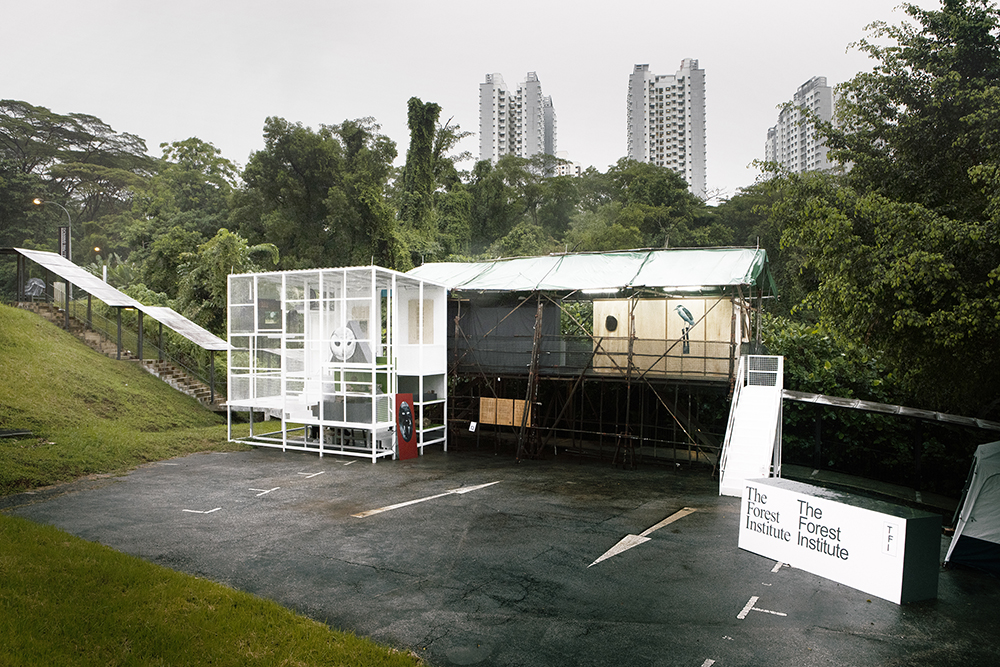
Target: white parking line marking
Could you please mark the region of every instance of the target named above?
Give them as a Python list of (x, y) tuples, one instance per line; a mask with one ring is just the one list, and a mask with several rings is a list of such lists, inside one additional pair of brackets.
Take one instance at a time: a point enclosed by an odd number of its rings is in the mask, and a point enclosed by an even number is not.
[(752, 596), (742, 610), (737, 616), (738, 620), (743, 620), (746, 618), (750, 611), (756, 611), (770, 614), (778, 616), (787, 616), (786, 613), (769, 610), (761, 608), (755, 606), (759, 599), (759, 596)]
[(218, 507), (211, 510), (204, 511), (198, 510), (183, 509), (182, 511), (192, 513), (207, 514), (215, 512), (222, 509)]
[(749, 612), (755, 605), (759, 598), (758, 596), (752, 596), (748, 602), (737, 616), (738, 619), (741, 620), (745, 619)]
[(711, 659), (707, 659), (702, 663), (701, 667), (710, 667), (715, 664), (715, 661)]
[(781, 616), (787, 616), (787, 614), (785, 613), (773, 611), (756, 607), (754, 607), (750, 610), (755, 611), (762, 612), (774, 615)]
[(779, 571), (783, 564), (784, 563), (778, 562), (777, 562), (770, 572), (775, 573)]
[(453, 494), (463, 494), (499, 483), (499, 480), (494, 482), (473, 486), (454, 489), (438, 494), (427, 497), (404, 502), (351, 515), (357, 518), (363, 518), (380, 513), (431, 500)]
[(282, 487), (276, 487), (266, 490), (262, 489), (250, 488), (249, 490), (254, 491), (258, 491), (261, 493), (257, 493), (256, 498), (270, 493), (281, 488)]
[(298, 475), (305, 476), (306, 479), (308, 479), (325, 473), (325, 471), (319, 471), (321, 472), (311, 473), (299, 472)]
[(615, 545), (587, 567), (589, 568), (598, 563), (611, 557), (619, 554), (633, 547), (648, 541), (651, 533), (692, 513), (698, 510), (694, 508), (685, 507), (644, 531), (640, 535), (631, 534), (627, 535)]

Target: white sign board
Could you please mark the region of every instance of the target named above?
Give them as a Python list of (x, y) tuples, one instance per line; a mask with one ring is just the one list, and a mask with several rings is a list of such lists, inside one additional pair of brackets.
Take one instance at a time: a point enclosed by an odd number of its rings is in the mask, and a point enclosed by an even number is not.
[(935, 514), (783, 479), (747, 480), (741, 503), (739, 547), (899, 604), (936, 597), (939, 566), (941, 517)]

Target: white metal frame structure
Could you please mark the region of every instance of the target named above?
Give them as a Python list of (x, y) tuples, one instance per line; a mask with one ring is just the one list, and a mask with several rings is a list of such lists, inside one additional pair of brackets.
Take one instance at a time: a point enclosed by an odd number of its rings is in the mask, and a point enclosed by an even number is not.
[[(229, 276), (228, 335), (231, 346), (228, 369), (229, 437), (232, 441), (232, 411), (250, 411), (250, 436), (238, 440), (261, 446), (366, 457), (374, 462), (380, 457), (397, 457), (394, 406), (396, 393), (413, 393), (413, 420), (420, 455), (426, 445), (439, 444), (447, 450), (446, 316), (445, 286), (376, 266), (233, 275)], [(280, 420), (280, 430), (255, 432), (254, 412)]]

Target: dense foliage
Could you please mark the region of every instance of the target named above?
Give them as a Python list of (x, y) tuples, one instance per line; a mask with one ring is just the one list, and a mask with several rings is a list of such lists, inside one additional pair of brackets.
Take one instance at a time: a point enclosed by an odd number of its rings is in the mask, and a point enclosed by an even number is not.
[[(113, 130), (98, 119), (80, 114), (62, 115), (13, 99), (0, 102), (0, 245), (55, 249), (57, 227), (72, 221), (75, 261), (99, 273), (108, 264), (113, 284), (146, 290), (215, 332), (224, 331), (225, 274), (239, 271), (375, 264), (403, 270), (427, 261), (546, 253), (559, 250), (596, 250), (669, 245), (720, 245), (738, 240), (705, 204), (690, 194), (680, 176), (663, 168), (622, 160), (603, 174), (591, 168), (581, 177), (553, 176), (558, 159), (543, 155), (525, 159), (509, 156), (494, 164), (479, 161), (467, 173), (459, 168), (472, 157), (457, 148), (468, 134), (450, 120), (439, 123), (440, 106), (413, 98), (407, 102), (411, 137), (404, 167), (394, 167), (398, 149), (371, 117), (312, 128), (274, 116), (266, 119), (263, 130), (264, 148), (252, 154), (242, 171), (210, 143), (194, 137), (163, 145), (160, 159), (150, 157), (141, 138)], [(13, 293), (13, 265), (0, 267), (3, 292)], [(31, 204), (36, 197), (47, 202), (41, 206)]]
[[(554, 176), (557, 159), (546, 155), (475, 162), (457, 146), (469, 133), (442, 117), (439, 105), (414, 98), (407, 101), (410, 139), (404, 166), (396, 168), (397, 147), (370, 117), (314, 128), (273, 116), (263, 122), (264, 145), (241, 170), (208, 142), (194, 137), (161, 146), (162, 158), (149, 157), (143, 140), (84, 114), (63, 115), (21, 101), (0, 101), (0, 244), (55, 249), (56, 227), (65, 223), (64, 205), (73, 221), (75, 261), (85, 265), (115, 256), (114, 268), (211, 329), (222, 331), (225, 272), (273, 267), (285, 269), (374, 263), (403, 270), (422, 262), (557, 252), (671, 246), (760, 245), (768, 250), (783, 297), (769, 307), (787, 327), (804, 326), (830, 340), (830, 356), (862, 349), (892, 381), (882, 400), (996, 419), (1000, 359), (992, 342), (1000, 333), (1000, 308), (993, 292), (1000, 273), (1000, 49), (997, 8), (986, 0), (944, 0), (936, 11), (904, 4), (909, 22), (896, 27), (876, 22), (855, 46), (872, 57), (875, 67), (840, 86), (838, 122), (820, 127), (841, 169), (797, 176), (775, 172), (714, 208), (691, 195), (678, 173), (624, 158), (604, 172), (591, 168), (578, 177)], [(822, 391), (876, 398), (872, 386), (834, 385)], [(0, 266), (2, 289), (12, 292), (13, 267)], [(32, 206), (35, 196), (53, 204)]]

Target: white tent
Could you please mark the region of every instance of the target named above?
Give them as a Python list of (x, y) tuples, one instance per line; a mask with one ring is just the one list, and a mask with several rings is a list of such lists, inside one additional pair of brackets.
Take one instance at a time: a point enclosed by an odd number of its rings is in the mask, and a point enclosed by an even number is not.
[(1000, 441), (981, 445), (977, 448), (967, 484), (959, 510), (953, 538), (945, 559), (945, 564), (956, 563), (1000, 574)]

